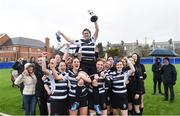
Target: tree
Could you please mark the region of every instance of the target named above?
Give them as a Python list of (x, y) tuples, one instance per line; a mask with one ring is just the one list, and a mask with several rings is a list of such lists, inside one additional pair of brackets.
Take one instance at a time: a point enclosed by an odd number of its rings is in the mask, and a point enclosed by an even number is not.
[(110, 56), (115, 57), (113, 56), (118, 56), (119, 58), (119, 49), (115, 48), (115, 49), (110, 48), (112, 49), (110, 49), (106, 51), (108, 54), (108, 58)]
[(145, 45), (145, 46), (140, 49), (140, 52), (142, 57), (146, 57), (149, 56), (150, 48), (148, 44)]
[(104, 55), (103, 46), (101, 42), (97, 44), (99, 45), (95, 46), (98, 48), (99, 53), (99, 57), (102, 57), (100, 58), (104, 57), (105, 53)]

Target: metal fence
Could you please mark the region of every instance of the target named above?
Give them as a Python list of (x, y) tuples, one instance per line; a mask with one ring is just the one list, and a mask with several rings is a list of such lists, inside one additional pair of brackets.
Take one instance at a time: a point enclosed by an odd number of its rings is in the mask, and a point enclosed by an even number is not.
[[(153, 64), (155, 61), (156, 57), (147, 57), (149, 58), (145, 57), (147, 58), (141, 58), (141, 63), (144, 64)], [(175, 64), (180, 64), (180, 57), (169, 57), (170, 61), (170, 63)], [(161, 56), (161, 64), (163, 62), (163, 58)]]

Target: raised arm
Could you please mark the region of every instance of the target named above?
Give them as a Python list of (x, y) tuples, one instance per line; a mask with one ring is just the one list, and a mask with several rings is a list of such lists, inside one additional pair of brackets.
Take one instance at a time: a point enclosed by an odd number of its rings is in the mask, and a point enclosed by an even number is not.
[(70, 45), (69, 44), (65, 44), (66, 48), (66, 50), (64, 54), (62, 59), (65, 61), (66, 61), (69, 55), (69, 49)]
[(54, 68), (56, 67), (50, 67), (52, 71), (54, 79), (57, 80), (61, 80), (64, 79), (60, 76), (62, 75), (58, 75), (58, 71)]
[(46, 63), (46, 54), (44, 53), (42, 53), (42, 71), (47, 75), (49, 75), (49, 71), (50, 72), (47, 68)]
[(128, 74), (131, 75), (135, 72), (135, 69), (133, 65), (126, 56), (125, 59), (126, 60), (128, 65), (129, 65), (130, 69), (129, 71), (128, 69)]
[(95, 31), (93, 35), (93, 36), (95, 39), (96, 40), (97, 40), (99, 31), (99, 27), (97, 22), (94, 22), (95, 27)]
[(71, 43), (73, 43), (73, 39), (70, 38), (60, 31), (56, 32), (60, 35), (62, 35), (65, 40)]

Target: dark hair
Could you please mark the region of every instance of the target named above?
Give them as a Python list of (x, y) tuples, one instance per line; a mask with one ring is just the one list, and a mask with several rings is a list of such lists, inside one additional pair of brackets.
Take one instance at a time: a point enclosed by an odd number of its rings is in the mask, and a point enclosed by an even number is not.
[(155, 63), (158, 63), (158, 60), (162, 60), (158, 57), (155, 59)]
[(162, 60), (167, 60), (169, 63), (169, 59), (170, 58), (166, 57)]
[(98, 58), (96, 61), (96, 63), (100, 61), (102, 61), (104, 63), (103, 59), (102, 58)]
[(140, 55), (138, 53), (134, 53), (133, 52), (132, 57), (134, 54), (137, 55), (137, 62), (136, 60), (135, 64), (140, 64)]
[(83, 35), (84, 31), (88, 31), (91, 37), (91, 31), (89, 29), (85, 28), (82, 32)]

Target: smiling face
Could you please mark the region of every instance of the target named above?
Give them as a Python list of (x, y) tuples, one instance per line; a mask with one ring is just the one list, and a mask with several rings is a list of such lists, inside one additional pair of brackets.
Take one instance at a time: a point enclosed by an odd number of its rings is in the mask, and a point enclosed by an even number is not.
[(130, 57), (129, 60), (133, 65), (135, 65), (135, 61), (134, 58)]
[(34, 67), (33, 66), (29, 66), (27, 69), (28, 73), (31, 74), (34, 72)]
[(61, 58), (59, 54), (56, 54), (55, 57), (56, 62), (59, 63), (61, 62)]
[(104, 65), (103, 61), (99, 60), (101, 61), (97, 61), (96, 66), (98, 72), (101, 72), (103, 70), (104, 66)]
[(136, 54), (133, 54), (132, 57), (135, 61), (136, 62), (138, 57), (137, 56)]
[(66, 66), (65, 62), (60, 62), (59, 65), (58, 69), (59, 67), (59, 71), (65, 72), (64, 71), (66, 70)]
[(53, 57), (51, 60), (50, 58), (49, 67), (55, 67), (56, 65), (56, 61)]
[(85, 29), (82, 33), (83, 37), (85, 40), (90, 38), (91, 34), (89, 30), (87, 29)]
[(110, 61), (106, 61), (104, 64), (104, 70), (106, 70), (110, 69), (111, 65)]
[(38, 57), (37, 62), (41, 67), (42, 65), (42, 57)]
[(109, 61), (111, 66), (113, 66), (114, 62), (113, 57), (109, 57), (108, 60)]
[(117, 71), (121, 71), (123, 67), (123, 63), (121, 61), (117, 63), (116, 66)]
[(75, 58), (74, 60), (73, 58), (72, 67), (73, 69), (78, 70), (80, 66), (80, 62), (79, 59)]

